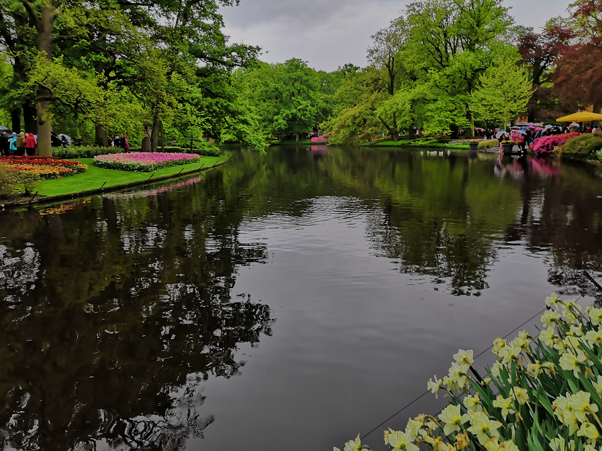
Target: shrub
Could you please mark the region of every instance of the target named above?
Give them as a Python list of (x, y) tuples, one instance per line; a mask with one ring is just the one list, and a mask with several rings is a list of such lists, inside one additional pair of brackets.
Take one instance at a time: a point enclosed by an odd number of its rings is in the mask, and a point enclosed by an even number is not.
[(541, 154), (544, 153), (552, 153), (556, 147), (559, 147), (566, 143), (567, 141), (581, 135), (578, 133), (571, 133), (567, 134), (555, 135), (547, 136), (535, 139), (534, 143), (530, 147), (529, 149)]
[(59, 147), (53, 149), (53, 156), (60, 158), (92, 158), (99, 155), (104, 155), (111, 154), (120, 153), (124, 152), (124, 149), (119, 147), (85, 147), (71, 146), (67, 148)]
[(23, 186), (25, 196), (26, 195), (31, 195), (37, 187), (38, 183), (40, 180), (40, 176), (34, 173), (20, 173), (18, 176), (18, 180)]
[[(220, 156), (221, 154), (219, 148), (212, 146), (208, 146), (201, 148), (195, 148), (190, 151), (190, 148), (170, 147), (165, 147), (165, 153), (181, 153), (196, 154), (204, 156)], [(142, 148), (138, 147), (134, 147), (129, 149), (129, 151), (136, 152), (140, 152)], [(163, 153), (161, 148), (158, 148), (157, 153)]]
[(494, 140), (490, 140), (480, 141), (479, 144), (478, 148), (480, 149), (487, 148), (495, 147), (499, 147), (500, 142), (496, 139), (492, 139)]
[(15, 193), (15, 184), (17, 183), (15, 171), (3, 164), (0, 164), (0, 198), (4, 199), (9, 197)]
[(587, 133), (576, 137), (566, 142), (562, 147), (562, 154), (569, 154), (577, 156), (588, 156), (602, 149), (602, 134), (595, 134)]
[[(497, 337), (492, 350), (497, 359), (483, 379), (474, 367), (473, 351), (459, 350), (446, 377), (429, 381), (426, 387), (436, 395), (442, 389), (451, 399), (450, 404), (437, 416), (421, 415), (408, 421), (405, 431), (385, 431), (385, 442), (392, 449), (419, 450), (419, 445), (425, 449), (441, 451), (471, 450), (504, 451), (532, 450), (575, 451), (594, 451), (600, 449), (602, 442), (602, 423), (599, 416), (602, 403), (602, 309), (590, 306), (584, 310), (572, 300), (559, 300), (554, 294), (546, 299), (547, 310), (541, 318), (543, 329), (537, 339), (522, 331), (511, 343)], [(369, 449), (357, 439), (346, 445), (346, 450)]]

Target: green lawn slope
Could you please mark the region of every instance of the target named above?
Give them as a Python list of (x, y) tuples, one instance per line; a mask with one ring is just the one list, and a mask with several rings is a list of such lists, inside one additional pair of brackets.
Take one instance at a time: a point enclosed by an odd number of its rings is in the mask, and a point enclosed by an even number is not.
[(224, 156), (217, 157), (203, 156), (200, 163), (195, 163), (166, 168), (151, 172), (133, 172), (99, 168), (93, 165), (93, 159), (89, 158), (79, 159), (76, 160), (88, 165), (88, 169), (85, 173), (60, 179), (46, 180), (39, 182), (37, 189), (38, 195), (47, 197), (73, 194), (85, 191), (100, 189), (104, 183), (104, 188), (108, 188), (147, 180), (153, 174), (153, 179), (177, 174), (181, 171), (184, 173), (203, 168), (211, 167), (227, 161), (228, 157)]

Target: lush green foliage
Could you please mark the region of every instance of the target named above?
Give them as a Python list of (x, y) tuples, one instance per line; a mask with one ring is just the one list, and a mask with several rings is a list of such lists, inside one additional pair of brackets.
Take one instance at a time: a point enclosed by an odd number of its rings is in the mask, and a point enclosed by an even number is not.
[(487, 148), (498, 147), (499, 146), (499, 142), (497, 139), (493, 139), (491, 140), (486, 140), (479, 142), (479, 149)]
[(86, 147), (74, 146), (70, 146), (66, 148), (58, 147), (53, 149), (53, 156), (60, 158), (92, 158), (98, 155), (104, 155), (124, 152), (125, 150), (121, 148), (111, 147), (98, 147), (94, 146)]
[(0, 199), (9, 198), (15, 191), (15, 186), (17, 182), (17, 179), (15, 171), (7, 167), (6, 165), (0, 164)]
[[(590, 306), (584, 310), (573, 300), (559, 300), (555, 294), (546, 299), (547, 310), (541, 318), (543, 329), (537, 339), (523, 331), (511, 342), (499, 338), (494, 341), (493, 352), (498, 359), (482, 378), (474, 366), (473, 351), (458, 350), (447, 376), (440, 380), (436, 377), (428, 382), (428, 389), (436, 394), (443, 389), (452, 402), (438, 416), (422, 415), (409, 420), (405, 431), (385, 431), (385, 442), (390, 448), (417, 451), (423, 446), (430, 450), (445, 451), (467, 450), (508, 451), (530, 450), (543, 451), (549, 449), (556, 451), (596, 451), (602, 442), (602, 425), (598, 413), (602, 404), (602, 309)], [(368, 449), (357, 439), (346, 444), (345, 451)]]
[(597, 134), (585, 133), (566, 142), (562, 146), (562, 154), (581, 156), (585, 157), (594, 154), (598, 151), (602, 150), (602, 134)]

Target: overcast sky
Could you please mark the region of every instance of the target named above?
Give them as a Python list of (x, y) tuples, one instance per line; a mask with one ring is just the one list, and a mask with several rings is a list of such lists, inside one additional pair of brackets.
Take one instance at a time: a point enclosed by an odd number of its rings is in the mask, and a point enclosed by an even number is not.
[[(221, 8), (226, 26), (225, 33), (231, 37), (231, 42), (243, 42), (249, 45), (258, 45), (263, 48), (264, 54), (261, 59), (268, 62), (283, 62), (294, 57), (308, 61), (310, 66), (320, 70), (332, 71), (347, 63), (352, 63), (359, 66), (366, 66), (366, 49), (370, 43), (370, 37), (379, 29), (388, 25), (390, 20), (397, 17), (409, 0), (241, 0), (239, 7)], [(505, 0), (518, 24), (538, 28), (543, 27), (549, 18), (564, 14), (571, 0)]]

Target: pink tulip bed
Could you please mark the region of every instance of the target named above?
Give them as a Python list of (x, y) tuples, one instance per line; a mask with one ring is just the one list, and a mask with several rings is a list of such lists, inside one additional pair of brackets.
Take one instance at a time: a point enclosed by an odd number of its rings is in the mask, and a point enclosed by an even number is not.
[(94, 165), (100, 168), (139, 172), (149, 172), (168, 167), (200, 162), (201, 156), (197, 154), (173, 153), (141, 153), (127, 153), (103, 155), (96, 156), (94, 159)]
[(560, 147), (568, 141), (581, 135), (578, 133), (571, 133), (569, 134), (565, 134), (546, 136), (539, 138), (535, 139), (533, 144), (532, 144), (529, 149), (539, 154), (543, 154), (552, 153), (556, 147)]

